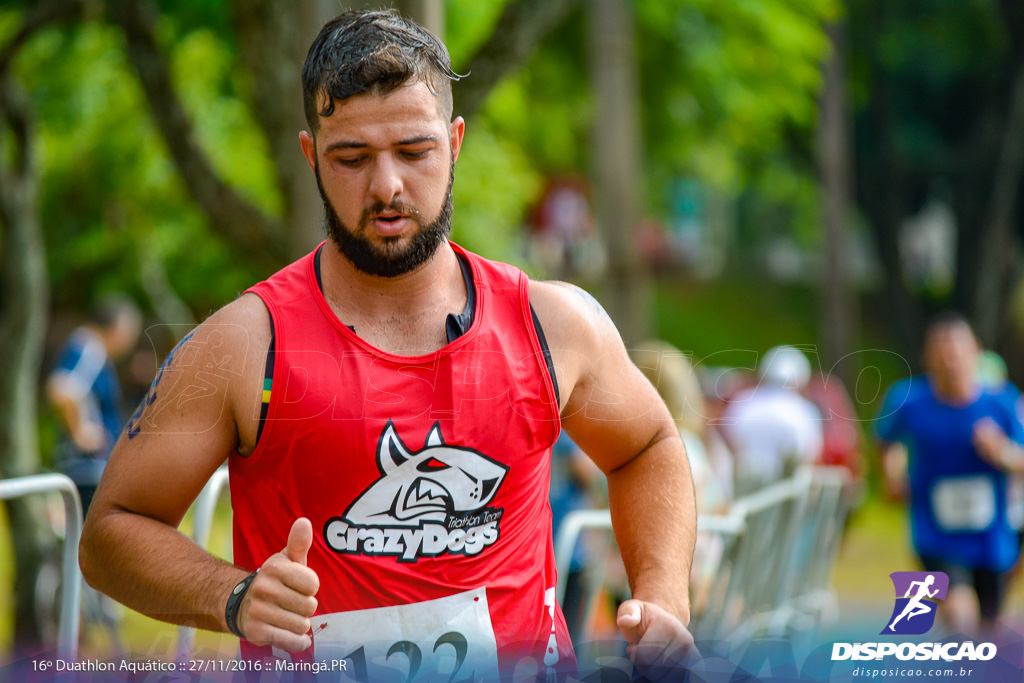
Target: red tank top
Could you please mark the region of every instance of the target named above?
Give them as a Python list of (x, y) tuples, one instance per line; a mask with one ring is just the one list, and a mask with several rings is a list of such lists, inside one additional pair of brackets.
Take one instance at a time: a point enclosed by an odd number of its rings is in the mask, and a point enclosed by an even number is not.
[[(234, 532), (234, 562), (252, 571), (285, 546), (293, 520), (305, 516), (312, 521), (315, 536), (307, 560), (320, 579), (318, 615), (418, 603), (483, 588), (502, 670), (532, 655), (540, 667), (557, 661), (559, 669), (574, 658), (564, 619), (553, 597), (556, 578), (549, 502), (550, 452), (561, 428), (555, 394), (530, 313), (527, 275), (509, 265), (490, 261), (452, 245), (471, 265), (476, 297), (474, 320), (468, 332), (435, 352), (419, 356), (398, 356), (378, 350), (353, 333), (330, 309), (316, 281), (313, 252), (248, 290), (263, 299), (273, 320), (276, 352), (267, 420), (255, 451), (248, 457), (232, 456), (229, 463)], [(244, 642), (243, 653), (260, 656), (259, 650)]]

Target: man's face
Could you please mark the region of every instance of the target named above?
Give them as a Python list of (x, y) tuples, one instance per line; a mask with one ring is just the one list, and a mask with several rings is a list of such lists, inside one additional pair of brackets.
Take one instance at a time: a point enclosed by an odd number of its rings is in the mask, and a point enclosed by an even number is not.
[(315, 173), (324, 205), (329, 234), (345, 257), (364, 273), (391, 278), (413, 270), (430, 258), (447, 235), (451, 224), (451, 192), (454, 162), (459, 152), (464, 124), (460, 117), (450, 124), (439, 116), (436, 99), (424, 83), (416, 81), (382, 97), (364, 94), (337, 103), (331, 117), (322, 117), (315, 142), (306, 132), (302, 134), (302, 149)]
[(979, 348), (976, 339), (968, 326), (963, 324), (953, 324), (931, 331), (926, 340), (924, 352), (924, 360), (926, 371), (933, 375), (940, 383), (966, 386), (973, 383), (976, 370)]

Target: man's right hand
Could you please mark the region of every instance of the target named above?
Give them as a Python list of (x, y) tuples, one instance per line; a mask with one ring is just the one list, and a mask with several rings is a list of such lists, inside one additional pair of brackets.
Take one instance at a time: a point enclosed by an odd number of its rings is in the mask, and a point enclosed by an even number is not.
[(257, 645), (269, 645), (291, 652), (300, 652), (311, 646), (311, 640), (308, 634), (311, 626), (310, 618), (315, 612), (318, 604), (315, 596), (319, 588), (319, 577), (306, 564), (307, 553), (312, 544), (313, 536), (312, 524), (307, 518), (299, 518), (292, 526), (285, 549), (269, 558), (262, 566), (241, 604), (238, 621), (240, 629), (247, 640)]
[(887, 496), (892, 500), (901, 500), (906, 499), (909, 485), (908, 480), (908, 454), (905, 447), (900, 443), (885, 444), (882, 448), (882, 466)]

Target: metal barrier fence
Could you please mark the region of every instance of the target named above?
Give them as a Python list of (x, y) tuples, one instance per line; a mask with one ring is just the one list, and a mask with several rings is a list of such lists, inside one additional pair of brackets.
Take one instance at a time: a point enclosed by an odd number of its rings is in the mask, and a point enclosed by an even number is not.
[[(200, 547), (207, 549), (214, 517), (215, 508), (221, 494), (228, 483), (229, 477), (228, 468), (223, 466), (215, 471), (193, 503), (193, 539)], [(187, 626), (179, 626), (177, 651), (179, 659), (187, 659), (191, 652), (194, 643), (195, 629)]]
[[(698, 519), (690, 629), (698, 639), (746, 639), (758, 634), (812, 629), (836, 608), (829, 582), (849, 508), (848, 471), (835, 467), (818, 467), (801, 470), (794, 476), (735, 501), (726, 515), (700, 515)], [(565, 586), (573, 551), (585, 530), (612, 530), (608, 510), (573, 511), (564, 519), (556, 539), (555, 552), (559, 578), (558, 598), (564, 604)], [(603, 550), (588, 558), (587, 565), (601, 576), (588, 582), (592, 591), (601, 589), (604, 559)]]
[(62, 474), (43, 474), (0, 480), (0, 500), (52, 492), (60, 492), (65, 515), (65, 533), (62, 560), (62, 590), (58, 639), (58, 657), (71, 662), (77, 659), (82, 578), (78, 562), (78, 548), (82, 530), (83, 516), (81, 503), (78, 491), (71, 479)]

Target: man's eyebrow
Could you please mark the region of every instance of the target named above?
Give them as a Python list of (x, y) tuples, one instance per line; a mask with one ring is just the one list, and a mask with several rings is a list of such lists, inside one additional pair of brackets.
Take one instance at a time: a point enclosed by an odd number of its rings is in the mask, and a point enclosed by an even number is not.
[(439, 138), (434, 135), (425, 135), (398, 141), (397, 146), (405, 146), (419, 144), (425, 142), (437, 142)]
[(352, 141), (339, 141), (329, 144), (325, 149), (325, 153), (329, 153), (336, 150), (343, 149), (356, 149), (368, 147), (369, 146), (366, 142)]
[[(369, 143), (358, 141), (338, 141), (328, 145), (325, 149), (325, 154), (338, 150), (347, 149), (360, 149), (370, 147)], [(398, 141), (394, 146), (409, 146), (419, 144), (426, 142), (436, 142), (440, 139), (435, 135), (424, 135)]]

